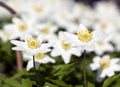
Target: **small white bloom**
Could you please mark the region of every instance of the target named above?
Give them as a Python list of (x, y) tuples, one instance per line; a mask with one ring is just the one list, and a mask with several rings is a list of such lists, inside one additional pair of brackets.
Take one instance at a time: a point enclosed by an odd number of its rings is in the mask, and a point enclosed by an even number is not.
[[(51, 58), (45, 53), (38, 53), (34, 55), (35, 61), (35, 68), (37, 69), (38, 68), (40, 64), (45, 64), (49, 62), (54, 63), (55, 63), (55, 60)], [(28, 55), (27, 57), (31, 59), (29, 60), (26, 68), (28, 69), (26, 70), (30, 70), (34, 65), (33, 64), (33, 56)]]
[(12, 43), (17, 46), (12, 48), (14, 50), (19, 50), (25, 52), (27, 54), (33, 55), (37, 53), (41, 53), (48, 52), (52, 49), (48, 48), (52, 46), (52, 44), (50, 43), (43, 43), (43, 37), (40, 35), (36, 38), (28, 34), (26, 34), (25, 37), (25, 42), (16, 40), (11, 40), (11, 44)]
[(97, 74), (97, 78), (96, 78), (98, 82), (102, 81), (106, 76), (110, 77), (114, 75), (116, 71), (120, 71), (120, 65), (118, 63), (120, 60), (119, 58), (112, 58), (111, 60), (109, 55), (105, 55), (102, 57), (97, 56), (93, 58), (93, 63), (92, 63), (89, 65), (91, 69), (91, 70), (95, 71), (93, 70), (98, 70)]
[(67, 43), (67, 38), (69, 37), (67, 37), (65, 32), (59, 32), (58, 38), (55, 42), (57, 43), (53, 46), (53, 49), (51, 53), (51, 55), (55, 57), (56, 56), (60, 56), (60, 54), (66, 64), (70, 62), (71, 55), (73, 55), (80, 56), (81, 54), (81, 50), (80, 52), (81, 49), (74, 48), (72, 45), (73, 44)]
[(1, 38), (3, 42), (5, 42), (9, 41), (9, 37), (10, 35), (8, 31), (4, 28), (3, 30), (0, 30), (0, 38)]
[(104, 38), (104, 34), (103, 34), (100, 32), (96, 30), (95, 31), (91, 31), (87, 29), (84, 25), (80, 24), (79, 28), (77, 32), (77, 35), (68, 35), (69, 39), (68, 43), (69, 42), (74, 43), (74, 47), (81, 49), (82, 48), (84, 50), (89, 51), (93, 51), (94, 49), (95, 44), (97, 40)]
[(113, 47), (111, 43), (110, 45), (110, 40), (112, 39), (106, 38), (103, 40), (102, 39), (97, 41), (96, 40), (95, 46), (95, 50), (94, 51), (97, 55), (101, 55), (105, 52), (113, 52), (114, 51), (114, 47)]

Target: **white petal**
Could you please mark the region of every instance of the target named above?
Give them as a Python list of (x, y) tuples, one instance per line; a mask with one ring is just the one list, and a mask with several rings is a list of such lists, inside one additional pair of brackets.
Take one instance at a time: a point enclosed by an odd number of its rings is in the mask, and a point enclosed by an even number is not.
[(71, 52), (73, 55), (77, 56), (81, 56), (82, 52), (83, 51), (79, 51), (79, 50), (75, 48), (76, 49), (72, 49)]
[[(28, 63), (26, 68), (28, 72), (31, 68), (33, 68), (34, 67), (33, 62), (33, 60), (30, 60)], [(35, 63), (35, 68), (37, 69), (39, 67), (40, 63), (36, 62)]]
[(28, 72), (33, 66), (33, 60), (30, 60), (27, 64), (27, 67), (26, 68)]
[(23, 48), (19, 47), (12, 47), (12, 50), (24, 51), (25, 51)]
[(93, 63), (89, 65), (89, 66), (93, 71), (98, 69), (100, 66), (99, 64)]
[(43, 35), (40, 35), (36, 38), (40, 40), (40, 44), (41, 43), (43, 42)]
[(107, 70), (109, 69), (103, 69), (100, 75), (101, 78), (105, 78), (106, 75), (107, 77), (108, 71)]
[(37, 62), (42, 63), (49, 63), (47, 62), (55, 63), (55, 60), (46, 55), (43, 59), (38, 60), (37, 58), (36, 60)]
[(13, 23), (16, 23), (14, 24), (21, 22), (21, 20), (19, 18), (15, 17), (12, 19)]
[(65, 64), (67, 64), (71, 61), (70, 60), (71, 55), (69, 54), (64, 53), (62, 56), (63, 59)]
[(96, 63), (100, 63), (98, 62), (102, 59), (98, 56), (97, 56), (93, 58), (93, 62)]
[(17, 46), (24, 46), (26, 44), (24, 42), (16, 40), (11, 40), (11, 43)]
[(82, 24), (79, 25), (79, 30), (77, 31), (82, 30), (86, 30), (87, 28)]
[(53, 49), (51, 53), (51, 56), (55, 57), (60, 55), (62, 53), (57, 49)]
[(68, 32), (64, 32), (65, 37), (66, 36), (68, 44), (69, 43), (77, 42), (78, 41), (78, 37), (77, 36), (73, 34)]
[(94, 44), (88, 44), (84, 47), (83, 48), (87, 51), (93, 51), (95, 48)]
[(107, 74), (108, 77), (110, 77), (114, 75), (115, 73), (113, 71), (109, 71)]
[(112, 65), (113, 64), (117, 64), (120, 60), (120, 58), (114, 58), (112, 59), (111, 60)]

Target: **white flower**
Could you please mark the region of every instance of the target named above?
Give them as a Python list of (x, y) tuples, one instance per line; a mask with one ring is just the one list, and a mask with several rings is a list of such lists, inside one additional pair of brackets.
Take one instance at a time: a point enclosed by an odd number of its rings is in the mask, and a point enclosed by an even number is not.
[(0, 30), (0, 38), (1, 38), (3, 42), (5, 42), (9, 41), (9, 37), (10, 35), (8, 31), (4, 28), (3, 30)]
[(94, 51), (97, 55), (101, 55), (105, 52), (113, 52), (114, 50), (114, 48), (110, 42), (111, 39), (107, 38), (106, 37), (103, 41), (102, 39), (97, 41), (96, 40), (95, 46), (95, 50)]
[(12, 48), (14, 50), (19, 50), (25, 52), (27, 54), (33, 55), (37, 53), (41, 53), (48, 52), (52, 49), (48, 48), (52, 46), (52, 44), (50, 43), (43, 43), (43, 37), (40, 35), (36, 38), (28, 34), (26, 34), (25, 37), (25, 42), (16, 40), (11, 40), (11, 44), (12, 43), (17, 46)]
[(71, 55), (81, 56), (79, 55), (81, 55), (81, 51), (80, 50), (82, 49), (79, 49), (72, 47), (72, 44), (66, 42), (67, 40), (66, 33), (64, 32), (59, 32), (58, 38), (55, 42), (57, 43), (53, 46), (53, 49), (51, 53), (51, 54), (53, 57), (58, 56), (60, 56), (60, 54), (66, 64), (70, 62)]
[[(101, 1), (103, 2), (97, 2), (95, 5), (96, 15), (98, 15), (100, 19), (102, 19), (100, 18), (109, 20), (113, 19), (115, 16), (116, 18), (116, 16), (119, 12), (119, 10), (117, 6), (115, 5), (116, 4), (111, 1), (112, 2)], [(106, 13), (108, 14), (105, 14)]]
[(25, 33), (31, 33), (33, 30), (33, 24), (32, 20), (28, 21), (29, 20), (25, 20), (18, 18), (14, 18), (12, 19), (13, 23), (12, 24), (8, 24), (4, 26), (5, 28), (10, 34), (9, 38), (11, 39), (15, 39), (19, 38), (23, 40)]
[(110, 77), (114, 75), (116, 71), (120, 71), (120, 65), (118, 63), (120, 60), (119, 58), (112, 58), (111, 60), (109, 55), (105, 55), (102, 57), (97, 56), (93, 58), (93, 63), (92, 63), (89, 65), (91, 69), (91, 70), (95, 71), (93, 70), (98, 70), (97, 74), (97, 78), (96, 78), (98, 82), (102, 81), (106, 76)]
[[(35, 68), (37, 69), (38, 68), (40, 64), (45, 64), (49, 62), (54, 63), (55, 63), (55, 60), (51, 58), (45, 53), (38, 53), (34, 55), (35, 61)], [(34, 67), (33, 60), (33, 56), (27, 55), (26, 58), (27, 56), (30, 60), (28, 62), (26, 69), (29, 70), (33, 67)]]
[(100, 32), (96, 30), (95, 31), (91, 31), (87, 29), (84, 25), (80, 24), (79, 28), (77, 32), (77, 35), (69, 35), (69, 33), (67, 37), (70, 37), (68, 39), (70, 40), (67, 42), (74, 43), (74, 47), (79, 48), (79, 49), (83, 48), (83, 50), (92, 51), (94, 50), (94, 47), (97, 40), (104, 38), (104, 34), (103, 34)]
[(43, 19), (47, 17), (51, 12), (52, 9), (49, 7), (50, 6), (46, 4), (48, 3), (44, 0), (30, 0), (32, 1), (28, 1), (27, 5), (26, 3), (26, 9), (27, 7), (26, 12), (28, 15), (28, 16), (33, 17), (37, 20), (39, 19)]
[(44, 39), (44, 40), (49, 41), (54, 40), (56, 37), (55, 31), (56, 32), (58, 28), (57, 26), (50, 23), (41, 23), (37, 25), (36, 24), (36, 29), (34, 33), (36, 34), (34, 35), (41, 35), (39, 34), (43, 35)]

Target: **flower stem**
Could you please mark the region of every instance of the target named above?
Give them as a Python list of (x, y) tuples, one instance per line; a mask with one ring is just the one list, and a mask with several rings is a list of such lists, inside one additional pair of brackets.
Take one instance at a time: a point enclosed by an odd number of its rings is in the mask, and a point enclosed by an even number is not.
[(84, 50), (83, 61), (83, 75), (84, 83), (84, 87), (87, 87), (87, 83), (86, 74), (86, 50)]
[(36, 70), (35, 63), (35, 57), (33, 55), (33, 62), (34, 70)]
[(10, 12), (13, 16), (17, 16), (17, 14), (15, 10), (14, 10), (3, 2), (1, 0), (0, 2), (0, 6), (4, 8)]
[(21, 71), (23, 67), (22, 58), (21, 52), (20, 51), (16, 51), (16, 56), (17, 60), (16, 58), (17, 66), (17, 71)]

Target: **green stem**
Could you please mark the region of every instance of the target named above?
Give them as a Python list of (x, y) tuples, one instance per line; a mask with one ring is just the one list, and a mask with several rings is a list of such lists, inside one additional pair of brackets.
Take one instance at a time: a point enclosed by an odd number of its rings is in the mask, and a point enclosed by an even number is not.
[(83, 63), (83, 75), (84, 79), (83, 77), (84, 81), (84, 87), (87, 87), (87, 83), (86, 74), (86, 50), (84, 50)]

